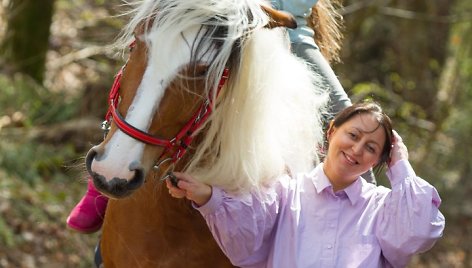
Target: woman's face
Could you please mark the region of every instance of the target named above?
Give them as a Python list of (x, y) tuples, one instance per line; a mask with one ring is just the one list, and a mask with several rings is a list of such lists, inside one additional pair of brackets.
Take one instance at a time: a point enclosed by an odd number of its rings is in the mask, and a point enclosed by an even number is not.
[(324, 169), (326, 174), (337, 191), (348, 186), (360, 176), (378, 163), (385, 143), (386, 135), (383, 127), (380, 126), (375, 116), (369, 113), (356, 115), (337, 128), (333, 126), (328, 133), (328, 138), (329, 146), (327, 156), (325, 160)]

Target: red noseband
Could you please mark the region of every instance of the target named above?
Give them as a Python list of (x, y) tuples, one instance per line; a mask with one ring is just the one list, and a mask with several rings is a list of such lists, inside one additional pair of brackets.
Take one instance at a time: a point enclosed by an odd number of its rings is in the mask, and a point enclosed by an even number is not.
[[(165, 147), (165, 149), (159, 158), (160, 159), (167, 153), (171, 154), (173, 164), (182, 158), (193, 139), (193, 133), (201, 127), (211, 113), (212, 112), (213, 98), (213, 94), (209, 93), (206, 100), (202, 103), (197, 111), (192, 117), (181, 129), (173, 139), (165, 139), (154, 136), (134, 127), (125, 121), (125, 120), (120, 114), (118, 110), (120, 82), (122, 75), (123, 67), (116, 76), (109, 94), (109, 107), (105, 119), (104, 126), (107, 130), (113, 121), (119, 129), (130, 137), (150, 145)], [(216, 97), (228, 78), (229, 70), (225, 69), (219, 82), (216, 93)]]

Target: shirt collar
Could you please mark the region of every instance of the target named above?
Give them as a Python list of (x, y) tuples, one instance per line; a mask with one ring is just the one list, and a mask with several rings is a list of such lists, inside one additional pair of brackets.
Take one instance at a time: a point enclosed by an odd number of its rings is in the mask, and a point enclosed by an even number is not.
[[(323, 170), (323, 163), (320, 163), (309, 175), (314, 185), (316, 192), (319, 194), (327, 188), (333, 188), (331, 183), (326, 175)], [(361, 177), (360, 177), (349, 186), (343, 190), (347, 196), (350, 201), (352, 205), (355, 205), (361, 196), (362, 192), (363, 181)]]
[(353, 206), (354, 206), (361, 197), (362, 192), (363, 180), (361, 177), (358, 177), (355, 182), (354, 181), (351, 185), (344, 189), (344, 190), (350, 201)]
[(319, 194), (325, 189), (332, 186), (329, 180), (325, 174), (323, 170), (323, 163), (320, 163), (310, 174), (311, 179), (315, 187), (316, 192)]

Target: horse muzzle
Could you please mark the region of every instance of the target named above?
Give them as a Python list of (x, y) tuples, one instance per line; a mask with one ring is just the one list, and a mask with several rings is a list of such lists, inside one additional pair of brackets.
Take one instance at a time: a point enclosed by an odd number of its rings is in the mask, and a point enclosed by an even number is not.
[(144, 183), (144, 169), (138, 162), (134, 162), (130, 163), (128, 168), (133, 174), (131, 179), (116, 177), (107, 178), (105, 175), (98, 172), (93, 171), (92, 165), (99, 155), (97, 148), (97, 146), (95, 146), (87, 153), (86, 158), (86, 168), (88, 172), (93, 179), (94, 186), (101, 192), (108, 197), (117, 199), (126, 197), (130, 195)]

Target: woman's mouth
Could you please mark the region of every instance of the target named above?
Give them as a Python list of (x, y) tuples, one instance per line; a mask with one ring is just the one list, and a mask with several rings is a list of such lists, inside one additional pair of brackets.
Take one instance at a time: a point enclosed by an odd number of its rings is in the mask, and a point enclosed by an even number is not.
[(351, 165), (356, 165), (359, 163), (356, 160), (344, 152), (343, 153), (343, 154), (348, 163), (353, 164)]

